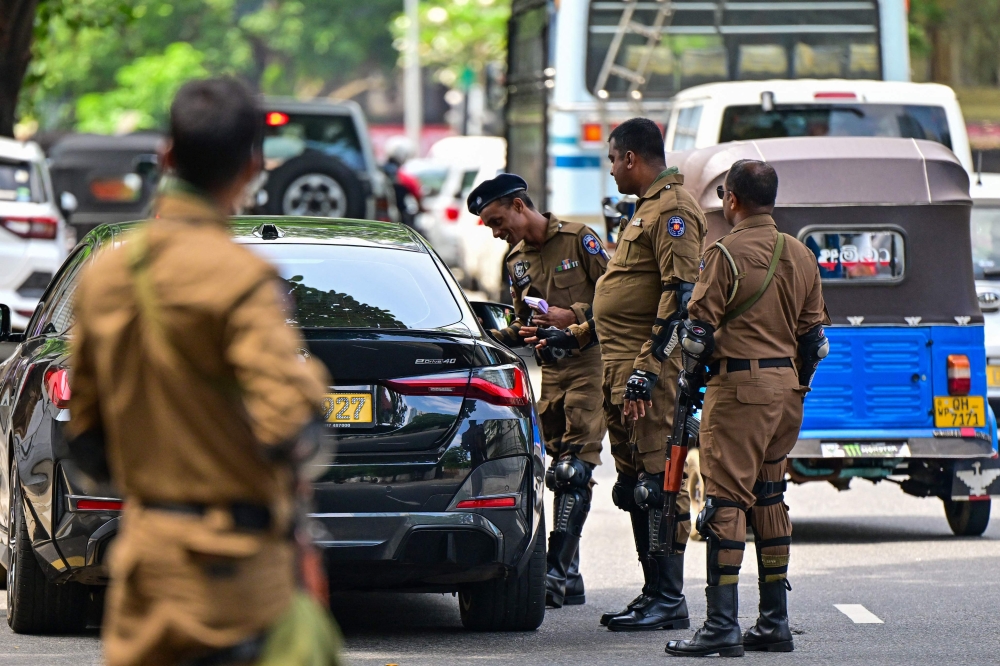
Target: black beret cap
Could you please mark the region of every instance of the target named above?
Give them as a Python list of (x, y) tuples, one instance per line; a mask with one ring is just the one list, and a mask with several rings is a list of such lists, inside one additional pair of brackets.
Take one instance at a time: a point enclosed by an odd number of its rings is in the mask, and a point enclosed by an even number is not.
[(473, 214), (478, 216), (484, 207), (498, 199), (518, 191), (527, 190), (527, 183), (519, 175), (503, 173), (492, 179), (483, 182), (470, 193), (467, 200), (468, 210)]

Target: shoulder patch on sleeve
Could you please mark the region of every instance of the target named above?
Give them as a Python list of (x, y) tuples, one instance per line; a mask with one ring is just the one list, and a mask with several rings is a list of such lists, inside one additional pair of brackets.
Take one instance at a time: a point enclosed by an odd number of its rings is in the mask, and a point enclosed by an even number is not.
[(686, 228), (685, 221), (679, 216), (672, 216), (667, 220), (668, 232), (672, 237), (680, 237), (684, 235)]
[(589, 254), (594, 255), (601, 254), (603, 249), (597, 238), (592, 234), (588, 233), (583, 236), (581, 240), (584, 248)]

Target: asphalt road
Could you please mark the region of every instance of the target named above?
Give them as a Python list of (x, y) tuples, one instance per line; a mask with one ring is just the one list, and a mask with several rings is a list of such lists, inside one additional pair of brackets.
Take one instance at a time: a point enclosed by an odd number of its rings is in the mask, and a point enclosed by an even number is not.
[[(983, 538), (952, 538), (939, 500), (908, 497), (892, 484), (856, 480), (851, 491), (839, 492), (824, 482), (791, 488), (787, 494), (794, 525), (789, 604), (797, 651), (790, 655), (748, 653), (746, 659), (758, 663), (833, 664), (998, 664), (1000, 601), (1000, 520), (994, 520)], [(675, 664), (662, 652), (666, 639), (688, 637), (692, 630), (615, 635), (597, 624), (601, 611), (620, 607), (636, 594), (642, 580), (632, 544), (627, 517), (612, 505), (609, 494), (615, 475), (608, 455), (598, 470), (594, 508), (585, 529), (581, 567), (587, 586), (587, 605), (548, 611), (540, 630), (523, 634), (471, 634), (461, 628), (456, 598), (449, 595), (405, 594), (344, 594), (334, 597), (333, 610), (344, 630), (348, 663), (359, 665), (518, 664)], [(0, 665), (99, 665), (101, 648), (96, 633), (67, 637), (16, 636), (0, 622)], [(699, 624), (704, 615), (704, 544), (690, 544), (685, 581), (693, 620)], [(756, 567), (752, 546), (748, 548), (741, 585), (741, 624), (750, 627), (756, 615)], [(845, 609), (858, 620), (872, 614), (883, 623), (856, 623), (835, 605), (861, 605)]]

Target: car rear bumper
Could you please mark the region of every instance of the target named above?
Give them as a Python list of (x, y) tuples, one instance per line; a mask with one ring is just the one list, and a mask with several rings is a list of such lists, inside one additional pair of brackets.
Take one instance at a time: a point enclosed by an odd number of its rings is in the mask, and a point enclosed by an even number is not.
[(907, 436), (901, 433), (886, 432), (882, 437), (876, 430), (859, 433), (837, 433), (830, 436), (809, 437), (805, 431), (789, 455), (790, 458), (945, 458), (950, 459), (991, 458), (996, 452), (988, 434), (977, 431), (974, 437), (939, 436)]

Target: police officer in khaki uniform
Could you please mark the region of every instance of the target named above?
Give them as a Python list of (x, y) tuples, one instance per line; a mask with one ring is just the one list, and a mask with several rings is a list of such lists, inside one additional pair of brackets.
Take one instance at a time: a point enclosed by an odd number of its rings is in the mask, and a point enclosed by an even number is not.
[[(742, 655), (745, 649), (786, 652), (794, 649), (787, 614), (786, 582), (792, 528), (783, 496), (787, 456), (796, 443), (802, 419), (803, 403), (814, 370), (829, 348), (822, 328), (828, 321), (815, 254), (795, 238), (779, 233), (772, 216), (779, 181), (773, 168), (765, 162), (742, 160), (734, 163), (718, 193), (723, 199), (723, 214), (733, 231), (705, 252), (704, 267), (688, 307), (690, 319), (681, 326), (681, 348), (709, 368), (700, 435), (701, 469), (705, 484), (706, 504), (696, 524), (707, 543), (707, 620), (690, 641), (669, 641), (666, 652), (675, 656)], [(744, 551), (748, 515), (754, 530), (758, 564), (760, 597), (759, 617), (754, 627), (741, 636), (738, 615), (737, 584)]]
[(112, 480), (125, 496), (125, 511), (110, 557), (110, 585), (102, 632), (106, 661), (111, 666), (166, 666), (208, 656), (216, 663), (244, 662), (264, 633), (291, 610), (295, 585), (294, 545), (289, 536), (293, 510), (293, 463), (303, 427), (317, 416), (329, 377), (320, 365), (297, 356), (304, 344), (297, 332), (285, 325), (286, 315), (275, 268), (231, 239), (226, 218), (260, 168), (260, 115), (249, 89), (233, 79), (190, 82), (179, 91), (171, 109), (171, 137), (162, 164), (175, 173), (155, 203), (154, 218), (133, 231), (123, 246), (104, 252), (85, 270), (76, 293), (72, 364), (71, 447), (102, 439)]
[[(690, 499), (684, 489), (677, 501), (678, 520), (674, 534), (664, 534), (662, 493), (667, 440), (671, 432), (680, 361), (678, 348), (668, 359), (656, 356), (665, 346), (669, 325), (684, 316), (684, 306), (698, 275), (702, 244), (706, 231), (706, 220), (695, 199), (683, 187), (683, 176), (674, 169), (666, 169), (663, 140), (658, 126), (646, 118), (633, 118), (615, 128), (608, 139), (611, 171), (621, 193), (639, 196), (634, 216), (621, 224), (617, 248), (604, 277), (598, 283), (594, 301), (594, 317), (604, 363), (603, 378), (604, 406), (618, 478), (612, 492), (615, 505), (630, 514), (637, 553), (646, 579), (641, 594), (619, 613), (606, 613), (600, 621), (614, 632), (690, 626), (683, 592), (683, 555), (690, 528)], [(587, 340), (589, 325), (569, 329), (577, 339)], [(662, 546), (672, 538), (675, 554), (667, 557)]]
[[(539, 329), (560, 332), (571, 324), (591, 321), (595, 285), (607, 267), (607, 255), (596, 235), (585, 225), (563, 221), (536, 211), (527, 193), (525, 180), (513, 174), (502, 174), (476, 187), (468, 196), (468, 206), (496, 236), (514, 245), (506, 260), (516, 317), (509, 327), (492, 333), (508, 346), (520, 346)], [(553, 529), (549, 536), (546, 604), (553, 607), (586, 603), (584, 585), (579, 570), (579, 543), (591, 503), (592, 469), (600, 463), (602, 443), (606, 430), (601, 404), (601, 355), (595, 341), (584, 348), (545, 350), (537, 355), (542, 367), (542, 390), (538, 405), (542, 434), (553, 461), (546, 475), (547, 486), (554, 492)], [(526, 298), (542, 298), (547, 304), (546, 312), (528, 305)]]

